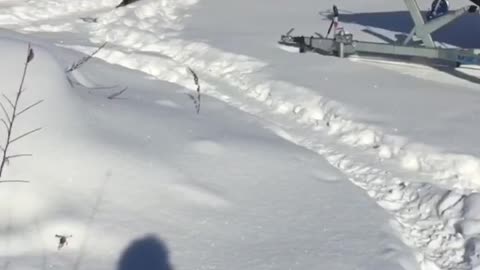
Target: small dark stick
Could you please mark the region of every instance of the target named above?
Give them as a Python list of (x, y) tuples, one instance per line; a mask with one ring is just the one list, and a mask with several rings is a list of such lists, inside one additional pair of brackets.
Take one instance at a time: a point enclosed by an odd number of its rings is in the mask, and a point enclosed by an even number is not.
[(189, 98), (190, 97), (194, 103), (196, 109), (196, 113), (198, 114), (200, 113), (201, 99), (201, 88), (199, 83), (199, 79), (197, 75), (194, 70), (189, 67), (188, 68), (189, 72), (192, 74), (194, 82), (197, 87), (196, 92), (197, 92), (197, 96), (196, 97), (193, 95), (192, 94), (188, 94)]
[(58, 238), (59, 238), (58, 249), (59, 250), (65, 246), (68, 246), (68, 238), (70, 238), (73, 236), (71, 235), (60, 235), (56, 234), (55, 237)]
[(127, 91), (128, 87), (127, 87), (123, 88), (123, 89), (108, 96), (107, 98), (111, 100), (116, 98), (122, 94), (126, 91)]
[(122, 0), (122, 2), (115, 7), (117, 8), (122, 7), (135, 2), (140, 1), (138, 0)]
[(34, 57), (34, 53), (32, 48), (29, 46), (28, 50), (27, 63), (31, 62), (32, 61)]
[(84, 57), (77, 62), (73, 64), (71, 64), (73, 65), (64, 72), (69, 73), (77, 69), (84, 64), (94, 57), (95, 55), (107, 45), (107, 42), (105, 42), (97, 48), (94, 52)]

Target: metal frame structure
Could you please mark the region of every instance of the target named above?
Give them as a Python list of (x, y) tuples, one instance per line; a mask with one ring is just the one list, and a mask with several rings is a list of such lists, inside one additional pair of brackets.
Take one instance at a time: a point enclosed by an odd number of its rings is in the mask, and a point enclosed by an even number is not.
[(428, 22), (425, 21), (416, 0), (404, 0), (405, 3), (414, 22), (415, 26), (410, 33), (408, 37), (404, 42), (404, 45), (406, 45), (410, 42), (414, 35), (421, 39), (426, 47), (430, 47), (435, 48), (434, 42), (431, 36), (431, 34), (441, 28), (457, 19), (463, 15), (470, 12), (476, 12), (477, 8), (476, 6), (472, 6), (464, 7), (437, 18)]
[[(390, 44), (358, 41), (354, 40), (352, 34), (345, 32), (342, 28), (338, 31), (335, 29), (333, 38), (324, 37), (318, 33), (314, 36), (307, 37), (303, 36), (291, 36), (292, 28), (286, 35), (282, 35), (279, 43), (291, 46), (299, 47), (301, 53), (308, 50), (326, 54), (335, 54), (342, 58), (347, 55), (364, 53), (369, 54), (376, 54), (388, 56), (405, 57), (417, 57), (441, 60), (451, 63), (457, 66), (464, 64), (469, 64), (480, 65), (480, 49), (474, 49), (453, 48), (449, 49), (437, 47), (431, 35), (434, 32), (464, 15), (468, 13), (478, 13), (478, 8), (479, 0), (471, 0), (477, 5), (471, 5), (449, 12), (446, 14), (428, 21), (424, 18), (416, 0), (404, 0), (408, 10), (413, 20), (415, 25), (406, 39), (402, 44)], [(415, 35), (422, 41), (423, 45), (408, 45)], [(336, 27), (338, 20), (336, 13), (332, 22)], [(333, 11), (337, 11), (336, 6)]]

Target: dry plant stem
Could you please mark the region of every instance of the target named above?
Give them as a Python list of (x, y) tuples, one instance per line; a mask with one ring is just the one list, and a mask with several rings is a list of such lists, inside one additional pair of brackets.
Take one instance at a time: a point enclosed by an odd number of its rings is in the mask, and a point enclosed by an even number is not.
[(105, 42), (100, 46), (92, 53), (91, 54), (84, 57), (77, 62), (73, 64), (72, 65), (71, 67), (66, 70), (66, 73), (69, 73), (77, 69), (84, 64), (90, 60), (94, 56), (102, 49), (106, 46), (107, 42)]
[(200, 93), (201, 88), (199, 83), (199, 79), (197, 75), (194, 71), (194, 70), (189, 67), (188, 68), (193, 77), (194, 82), (197, 87), (196, 92), (197, 92), (197, 96), (196, 97), (193, 95), (192, 94), (188, 94), (194, 103), (194, 105), (196, 109), (196, 113), (198, 114), (200, 113), (201, 99), (201, 91)]
[[(1, 147), (2, 155), (0, 166), (0, 177), (2, 177), (4, 170), (5, 166), (9, 161), (12, 158), (31, 156), (31, 154), (21, 154), (9, 155), (8, 151), (13, 143), (31, 134), (41, 130), (41, 128), (37, 128), (24, 133), (16, 137), (12, 136), (15, 121), (18, 117), (24, 113), (42, 102), (43, 100), (38, 101), (28, 106), (23, 109), (19, 109), (19, 102), (21, 95), (25, 92), (24, 85), (26, 75), (29, 63), (33, 60), (34, 53), (29, 43), (27, 57), (24, 66), (21, 81), (15, 97), (14, 102), (5, 95), (3, 97), (11, 108), (12, 112), (10, 115), (4, 104), (0, 101), (0, 105), (6, 119), (2, 119), (0, 120), (5, 127), (7, 133), (5, 145), (4, 147)], [(20, 182), (24, 183), (29, 181), (21, 180), (4, 180), (0, 182), (0, 183), (11, 182)]]
[(123, 88), (123, 89), (112, 94), (107, 97), (107, 98), (111, 100), (114, 99), (118, 97), (126, 91), (127, 91), (128, 87), (127, 87)]

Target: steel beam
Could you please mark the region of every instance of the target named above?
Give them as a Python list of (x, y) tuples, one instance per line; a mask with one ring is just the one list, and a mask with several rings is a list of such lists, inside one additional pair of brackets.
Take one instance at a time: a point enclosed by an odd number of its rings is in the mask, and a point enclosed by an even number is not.
[(417, 0), (404, 0), (405, 3), (413, 20), (415, 25), (407, 38), (403, 44), (406, 45), (410, 42), (414, 34), (422, 40), (425, 47), (436, 48), (435, 44), (431, 36), (431, 34), (441, 28), (457, 19), (463, 15), (469, 12), (469, 7), (466, 7), (456, 10), (427, 22), (425, 20), (418, 5)]

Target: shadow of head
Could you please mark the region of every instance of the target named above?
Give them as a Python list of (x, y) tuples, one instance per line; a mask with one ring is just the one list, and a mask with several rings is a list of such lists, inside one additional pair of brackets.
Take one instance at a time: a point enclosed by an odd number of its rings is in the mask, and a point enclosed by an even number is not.
[(148, 235), (144, 237), (136, 240), (131, 243), (123, 253), (118, 264), (118, 270), (174, 270), (169, 261), (169, 252), (167, 247), (162, 240), (153, 235)]

